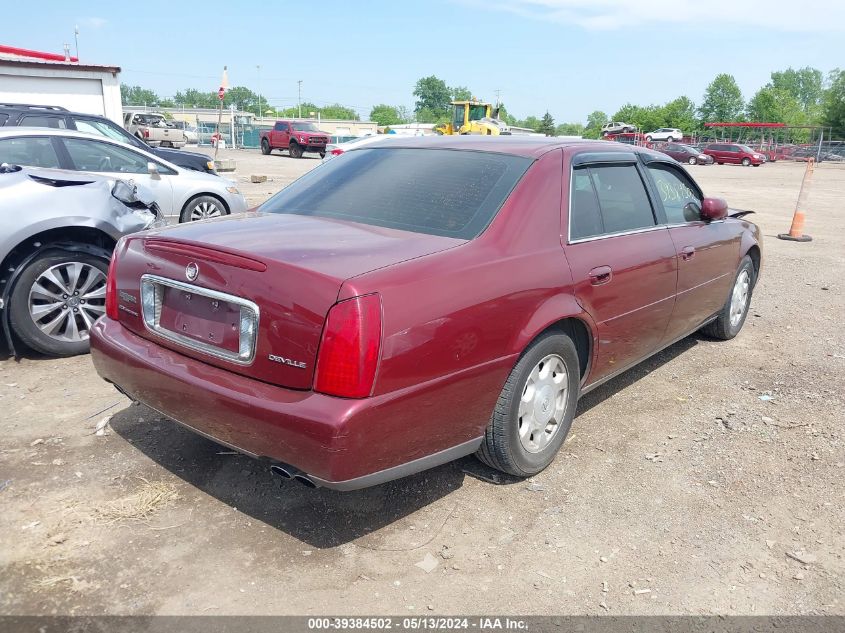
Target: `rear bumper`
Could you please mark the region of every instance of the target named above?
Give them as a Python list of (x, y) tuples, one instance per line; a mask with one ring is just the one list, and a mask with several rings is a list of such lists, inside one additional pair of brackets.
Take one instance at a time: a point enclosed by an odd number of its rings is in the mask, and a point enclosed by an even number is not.
[[(164, 348), (133, 333), (119, 323), (102, 317), (91, 330), (91, 356), (98, 374), (132, 398), (210, 438), (253, 457), (291, 465), (309, 475), (317, 484), (346, 491), (374, 485), (424, 470), (474, 452), (478, 448), (492, 407), (511, 359), (502, 359), (501, 368), (488, 366), (393, 393), (359, 400), (349, 400), (307, 391), (285, 389), (214, 367)], [(462, 420), (455, 425), (447, 412), (455, 410), (456, 398), (465, 399), (467, 394), (490, 394), (489, 398), (479, 395), (473, 405), (460, 412)], [(471, 409), (487, 414), (473, 416)]]

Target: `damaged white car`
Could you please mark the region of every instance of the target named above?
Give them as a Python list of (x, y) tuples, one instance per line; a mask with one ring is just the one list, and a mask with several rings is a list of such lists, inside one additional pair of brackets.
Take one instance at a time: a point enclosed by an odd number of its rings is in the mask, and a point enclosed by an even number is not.
[(118, 239), (127, 234), (166, 224), (150, 192), (130, 181), (77, 172), (2, 164), (0, 168), (0, 328), (10, 351), (14, 354), (18, 343), (49, 356), (68, 356), (88, 352), (88, 333), (95, 320), (105, 311), (106, 276), (112, 251)]

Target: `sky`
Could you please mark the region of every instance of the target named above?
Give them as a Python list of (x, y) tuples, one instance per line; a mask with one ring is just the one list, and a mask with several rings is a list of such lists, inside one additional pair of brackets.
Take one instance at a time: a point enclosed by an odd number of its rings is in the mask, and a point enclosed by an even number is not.
[(611, 115), (624, 104), (661, 104), (684, 94), (698, 104), (708, 83), (721, 71), (734, 75), (746, 99), (767, 82), (772, 71), (811, 65), (825, 72), (845, 65), (845, 0), (457, 0), (347, 2), (340, 0), (248, 3), (208, 1), (200, 2), (59, 2), (49, 0), (36, 11), (23, 3), (7, 3), (0, 26), (0, 44), (61, 53), (66, 42), (74, 54), (74, 26), (79, 28), (78, 49), (81, 62), (121, 66), (121, 82), (151, 88), (162, 96), (172, 96), (181, 89), (217, 90), (223, 66), (228, 66), (229, 85), (247, 85), (276, 107), (288, 107), (297, 103), (297, 81), (302, 79), (302, 100), (322, 105), (337, 102), (354, 108), (363, 119), (378, 102), (413, 108), (416, 80), (434, 74), (451, 86), (467, 86), (477, 98), (495, 101), (497, 92), (510, 113), (520, 118), (549, 111), (557, 122), (585, 122), (589, 113), (597, 109)]

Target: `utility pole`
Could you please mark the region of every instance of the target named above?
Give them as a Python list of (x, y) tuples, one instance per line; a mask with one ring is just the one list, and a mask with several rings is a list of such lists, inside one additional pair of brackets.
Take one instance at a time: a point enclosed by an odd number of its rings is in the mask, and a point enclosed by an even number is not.
[(74, 31), (75, 43), (75, 47), (77, 60), (79, 59), (78, 38), (79, 33), (79, 29), (78, 25), (76, 25)]
[(302, 119), (301, 106), (301, 90), (302, 80), (298, 80), (298, 118)]
[(260, 65), (256, 65), (258, 76), (258, 86), (259, 90), (258, 99), (258, 115), (259, 119), (262, 115), (261, 100), (261, 86), (260, 73), (261, 67)]
[(494, 91), (496, 95), (496, 107), (498, 108), (500, 105), (500, 98), (501, 90), (499, 89), (497, 89)]

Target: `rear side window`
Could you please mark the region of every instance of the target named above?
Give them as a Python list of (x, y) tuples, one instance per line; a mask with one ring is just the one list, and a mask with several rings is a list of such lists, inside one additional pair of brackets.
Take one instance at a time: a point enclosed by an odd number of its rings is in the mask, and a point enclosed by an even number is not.
[(513, 188), (533, 161), (525, 157), (483, 152), (436, 149), (408, 149), (374, 148), (350, 151), (310, 172), (273, 197), (259, 209), (264, 212), (319, 216), (435, 235), (471, 239), (481, 233), (491, 221)]
[(570, 239), (574, 240), (647, 228), (656, 225), (655, 217), (640, 176), (634, 165), (607, 165), (580, 168), (573, 171), (570, 220)]
[(6, 114), (0, 114), (0, 126), (3, 126), (7, 120), (8, 119), (8, 115)]
[(4, 163), (49, 168), (61, 168), (60, 163), (52, 142), (50, 138), (42, 137), (19, 137), (13, 138), (0, 139), (0, 164)]
[(20, 120), (19, 126), (42, 127), (66, 129), (66, 125), (63, 117), (48, 116), (40, 115), (24, 115)]

